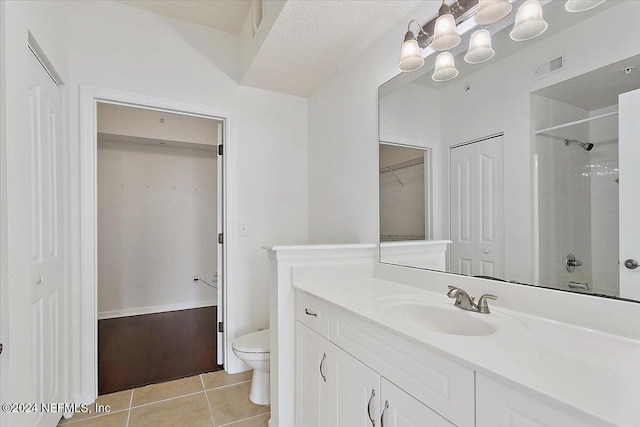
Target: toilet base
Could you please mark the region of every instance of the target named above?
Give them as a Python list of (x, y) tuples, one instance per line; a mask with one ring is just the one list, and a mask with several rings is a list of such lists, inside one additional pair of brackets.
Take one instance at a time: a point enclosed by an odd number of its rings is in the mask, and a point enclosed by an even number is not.
[(255, 404), (262, 405), (268, 405), (270, 402), (270, 373), (268, 372), (259, 371), (254, 369), (249, 398), (251, 402)]

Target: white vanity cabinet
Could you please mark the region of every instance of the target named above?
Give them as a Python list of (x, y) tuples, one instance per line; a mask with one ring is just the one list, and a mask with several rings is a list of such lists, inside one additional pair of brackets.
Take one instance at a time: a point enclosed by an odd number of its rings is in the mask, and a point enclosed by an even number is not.
[[(462, 414), (471, 414), (470, 422), (460, 418), (462, 427), (473, 426), (473, 371), (457, 366), (464, 379), (465, 390), (461, 390), (460, 381), (450, 371), (452, 364), (443, 359), (445, 371), (435, 370), (427, 365), (433, 361), (420, 352), (417, 356), (427, 364), (423, 369), (418, 360), (403, 366), (410, 371), (399, 370), (394, 365), (399, 356), (387, 353), (384, 348), (378, 348), (384, 367), (376, 359), (370, 364), (364, 363), (358, 356), (369, 350), (353, 347), (354, 351), (347, 352), (329, 339), (332, 335), (345, 344), (349, 338), (329, 329), (343, 325), (342, 331), (349, 331), (348, 326), (358, 328), (357, 319), (352, 319), (343, 312), (332, 309), (321, 301), (306, 294), (298, 293), (296, 304), (295, 418), (297, 427), (406, 427), (419, 426), (450, 427), (455, 425), (411, 395), (404, 389), (394, 384), (393, 380), (403, 383), (437, 405), (443, 405), (441, 391), (449, 399), (464, 396), (460, 407), (453, 416), (458, 417)], [(387, 351), (406, 352), (405, 346)], [(385, 339), (388, 332), (379, 331)], [(382, 420), (382, 409), (388, 404)], [(358, 338), (353, 335), (353, 343), (358, 343)], [(456, 402), (448, 402), (452, 407)], [(417, 371), (411, 371), (417, 366)], [(383, 374), (388, 371), (388, 377)]]
[(328, 387), (326, 383), (326, 361), (329, 341), (299, 322), (296, 322), (295, 378), (295, 417), (297, 426), (314, 427), (328, 427)]
[(450, 427), (454, 426), (429, 408), (367, 366), (300, 322), (296, 324), (296, 426), (301, 427), (422, 427), (426, 425), (437, 427)]
[(581, 427), (614, 426), (607, 423), (598, 423), (577, 414), (569, 413), (545, 402), (520, 392), (482, 375), (476, 374), (476, 388), (477, 410), (476, 427)]
[(329, 402), (328, 406), (329, 418), (329, 426), (342, 427), (369, 427), (378, 425), (380, 403), (380, 375), (333, 344), (329, 343), (329, 352), (327, 358), (327, 382), (329, 393)]
[(380, 375), (301, 323), (297, 321), (296, 333), (296, 425), (300, 427), (368, 427), (379, 418)]
[(381, 417), (380, 426), (383, 427), (455, 427), (454, 425), (438, 415), (429, 408), (384, 378), (381, 378), (381, 397), (380, 401), (381, 409)]

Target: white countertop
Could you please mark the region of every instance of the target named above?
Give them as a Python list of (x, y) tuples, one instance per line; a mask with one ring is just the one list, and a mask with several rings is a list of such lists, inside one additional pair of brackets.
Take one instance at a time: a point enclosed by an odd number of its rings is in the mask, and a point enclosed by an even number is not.
[(635, 427), (640, 427), (640, 341), (634, 340), (500, 308), (493, 308), (490, 315), (467, 313), (490, 323), (498, 329), (494, 334), (479, 337), (444, 334), (408, 325), (400, 318), (386, 318), (379, 310), (379, 301), (385, 297), (406, 296), (417, 299), (428, 298), (439, 303), (453, 304), (453, 300), (446, 298), (446, 288), (440, 294), (388, 281), (371, 278), (350, 278), (308, 283), (301, 281), (293, 284), (295, 288), (307, 292), (364, 318), (422, 345), (482, 374), (498, 379), (515, 388), (535, 394), (539, 398), (562, 404), (613, 425)]

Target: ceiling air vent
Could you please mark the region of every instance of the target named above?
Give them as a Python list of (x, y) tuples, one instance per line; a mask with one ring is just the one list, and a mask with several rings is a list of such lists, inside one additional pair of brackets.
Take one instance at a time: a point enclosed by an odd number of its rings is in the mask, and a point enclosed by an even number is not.
[(263, 15), (263, 0), (254, 0), (251, 10), (252, 35), (254, 39), (262, 23)]
[(561, 71), (565, 65), (565, 60), (563, 56), (557, 56), (535, 67), (534, 66), (533, 75), (534, 80), (538, 80)]

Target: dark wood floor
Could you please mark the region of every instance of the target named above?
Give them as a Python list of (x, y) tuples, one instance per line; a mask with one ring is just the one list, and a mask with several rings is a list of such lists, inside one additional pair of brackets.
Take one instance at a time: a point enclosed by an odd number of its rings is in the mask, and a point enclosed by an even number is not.
[(217, 306), (203, 308), (102, 320), (98, 320), (98, 393), (104, 394), (183, 377), (223, 369), (216, 362), (216, 326)]

